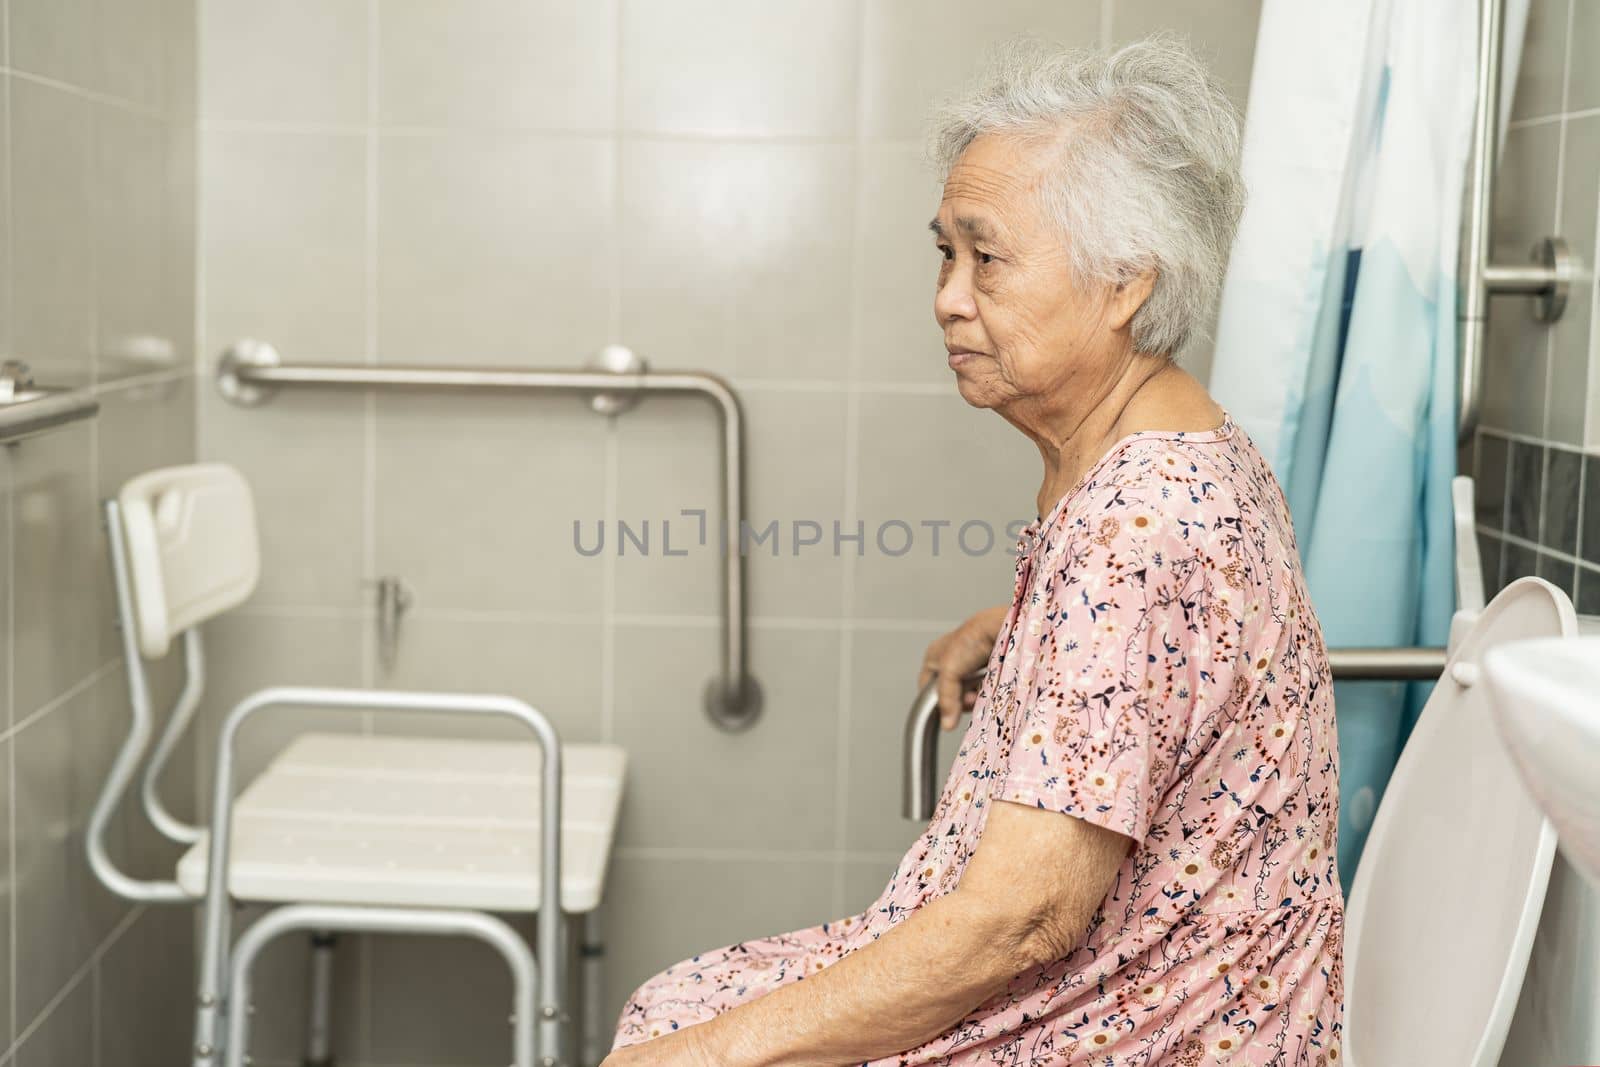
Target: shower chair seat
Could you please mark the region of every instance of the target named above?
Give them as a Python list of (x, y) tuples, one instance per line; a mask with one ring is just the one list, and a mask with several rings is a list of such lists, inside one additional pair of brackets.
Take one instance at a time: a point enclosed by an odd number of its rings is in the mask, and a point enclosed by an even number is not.
[[(537, 744), (513, 741), (312, 733), (298, 736), (235, 801), (228, 884), (234, 898), (256, 901), (460, 908), (525, 914), (540, 897), (540, 752)], [(616, 745), (562, 744), (561, 906), (568, 915), (586, 915), (599, 905), (622, 793), (626, 757)], [(197, 899), (205, 894), (210, 835), (204, 833), (177, 865), (177, 883)]]

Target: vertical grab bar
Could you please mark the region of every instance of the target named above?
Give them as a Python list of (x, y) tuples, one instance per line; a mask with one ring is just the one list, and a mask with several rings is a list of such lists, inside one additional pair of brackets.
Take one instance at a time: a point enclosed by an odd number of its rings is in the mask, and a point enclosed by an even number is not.
[(1561, 318), (1577, 267), (1563, 239), (1549, 236), (1533, 249), (1534, 263), (1510, 265), (1490, 262), (1491, 221), (1498, 151), (1504, 0), (1480, 0), (1476, 107), (1472, 151), (1469, 163), (1469, 194), (1462, 251), (1465, 268), (1459, 313), (1460, 354), (1458, 442), (1469, 442), (1480, 422), (1485, 349), (1490, 297), (1496, 294), (1519, 294), (1538, 297), (1536, 317), (1548, 324)]

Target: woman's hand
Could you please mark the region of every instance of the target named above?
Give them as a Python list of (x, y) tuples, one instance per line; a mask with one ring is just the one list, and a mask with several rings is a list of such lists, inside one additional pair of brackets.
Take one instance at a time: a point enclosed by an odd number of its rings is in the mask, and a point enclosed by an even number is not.
[(961, 712), (975, 706), (979, 682), (965, 682), (966, 676), (986, 666), (1010, 606), (998, 606), (977, 612), (955, 629), (933, 641), (925, 652), (918, 682), (919, 690), (937, 674), (941, 728), (951, 730), (957, 725)]

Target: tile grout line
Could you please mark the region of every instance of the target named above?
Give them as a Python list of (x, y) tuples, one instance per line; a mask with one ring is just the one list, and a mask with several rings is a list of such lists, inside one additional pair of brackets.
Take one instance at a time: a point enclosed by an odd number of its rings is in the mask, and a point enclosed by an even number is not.
[(14, 739), (30, 727), (66, 705), (93, 686), (104, 676), (122, 663), (122, 656), (113, 657), (93, 670), (84, 677), (19, 721), (15, 722), (0, 735), (0, 742)]
[(1574, 565), (1580, 569), (1600, 573), (1600, 564), (1572, 554), (1560, 551), (1542, 543), (1502, 531), (1498, 531), (1484, 524), (1475, 524), (1475, 531), (1500, 540), (1506, 545), (1512, 545), (1532, 551), (1538, 554), (1549, 556), (1562, 563)]
[(143, 914), (148, 906), (144, 904), (137, 904), (130, 909), (83, 963), (44, 1006), (26, 1028), (17, 1034), (4, 1055), (14, 1057), (24, 1043), (36, 1033), (85, 978), (91, 976), (101, 960)]
[[(8, 61), (0, 70), (0, 74), (72, 95), (91, 102), (113, 107), (123, 111), (167, 122), (167, 116), (163, 110), (110, 94), (100, 92), (57, 79), (31, 73), (11, 66)], [(9, 52), (9, 34), (6, 46)]]
[[(364, 363), (378, 363), (378, 250), (379, 144), (376, 132), (380, 89), (379, 71), (380, 0), (367, 0), (366, 53), (366, 110), (364, 136), (364, 172), (366, 200), (364, 223)], [(362, 578), (369, 580), (377, 578), (377, 392), (365, 390), (363, 408), (363, 511)], [(363, 1059), (371, 1060), (374, 1028), (372, 936), (354, 938), (358, 973), (357, 1044)], [(374, 625), (362, 625), (361, 668), (364, 685), (373, 687), (377, 670)], [(375, 732), (375, 713), (369, 710), (362, 715), (362, 732), (370, 736)]]
[(1600, 454), (1600, 447), (1591, 448), (1584, 445), (1552, 440), (1533, 435), (1489, 425), (1480, 425), (1479, 431), (1507, 441), (1539, 446), (1587, 455)]
[[(852, 633), (840, 625), (838, 636), (835, 730), (834, 849), (842, 849), (847, 838), (849, 822), (850, 735), (854, 717), (853, 698), (854, 642)], [(858, 293), (864, 273), (863, 205), (866, 193), (865, 85), (867, 22), (866, 4), (858, 7), (855, 84), (854, 145), (852, 155), (851, 290)], [(845, 394), (843, 463), (841, 501), (845, 524), (853, 523), (858, 506), (859, 426), (860, 407), (858, 394), (849, 392)], [(862, 303), (859, 297), (851, 301), (847, 355), (846, 380), (853, 382), (858, 376), (862, 352)], [(855, 556), (847, 553), (841, 558), (840, 597), (840, 620), (850, 617), (853, 610), (856, 582)], [(832, 914), (841, 915), (845, 905), (845, 863), (836, 860), (832, 872)]]

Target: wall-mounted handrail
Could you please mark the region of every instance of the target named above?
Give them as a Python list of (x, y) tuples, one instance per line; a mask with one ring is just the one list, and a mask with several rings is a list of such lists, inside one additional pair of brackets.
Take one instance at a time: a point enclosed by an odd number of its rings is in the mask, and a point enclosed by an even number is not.
[(98, 401), (88, 392), (69, 389), (41, 387), (34, 384), (27, 364), (16, 360), (0, 361), (0, 444), (8, 444), (62, 424), (95, 416), (99, 408)]
[[(905, 729), (902, 801), (902, 815), (909, 820), (925, 822), (931, 818), (937, 799), (937, 749), (939, 729), (937, 678), (925, 685), (915, 698), (908, 712)], [(1378, 680), (1400, 681), (1435, 680), (1441, 676), (1447, 659), (1446, 649), (1428, 647), (1372, 648), (1329, 649), (1328, 656), (1332, 676), (1337, 681)], [(965, 677), (966, 682), (982, 679), (983, 671)]]
[(1547, 237), (1534, 248), (1532, 264), (1497, 264), (1490, 261), (1491, 220), (1498, 153), (1499, 110), (1501, 87), (1504, 0), (1480, 0), (1476, 109), (1472, 150), (1469, 162), (1469, 191), (1462, 248), (1464, 273), (1459, 311), (1460, 351), (1458, 441), (1468, 443), (1479, 424), (1490, 295), (1519, 294), (1538, 298), (1537, 318), (1549, 323), (1561, 318), (1577, 265), (1563, 240)]
[(563, 369), (346, 364), (282, 364), (276, 351), (266, 344), (244, 340), (223, 354), (217, 366), (218, 387), (225, 397), (246, 407), (261, 404), (280, 388), (306, 386), (409, 390), (450, 390), (541, 393), (566, 392), (589, 396), (596, 411), (609, 414), (621, 411), (645, 394), (692, 394), (710, 398), (720, 414), (722, 434), (721, 482), (725, 538), (718, 541), (723, 555), (721, 674), (707, 683), (704, 694), (705, 711), (718, 726), (729, 731), (746, 728), (756, 720), (762, 705), (762, 690), (749, 672), (746, 627), (745, 561), (741, 540), (745, 511), (742, 407), (732, 388), (718, 375), (697, 371), (654, 372), (621, 346), (609, 346), (601, 355), (601, 368)]

